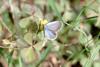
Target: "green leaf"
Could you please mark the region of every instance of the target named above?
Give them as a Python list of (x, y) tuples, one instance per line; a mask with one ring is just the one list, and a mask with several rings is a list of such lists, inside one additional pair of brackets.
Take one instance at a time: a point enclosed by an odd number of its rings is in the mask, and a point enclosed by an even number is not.
[(25, 34), (24, 37), (25, 41), (31, 45), (32, 45), (33, 35), (31, 32), (29, 32)]
[(90, 17), (85, 20), (85, 22), (91, 24), (95, 24), (97, 21), (97, 16), (93, 16), (95, 17)]
[(25, 63), (31, 63), (37, 60), (38, 58), (37, 54), (34, 49), (35, 48), (30, 47), (28, 48), (24, 48), (22, 49), (20, 55), (21, 53), (21, 56)]
[(19, 62), (19, 67), (23, 67), (22, 60), (20, 56), (18, 60)]
[(11, 52), (6, 55), (7, 59), (7, 60), (9, 67), (13, 67), (13, 61), (12, 57), (13, 51)]
[(96, 62), (95, 61), (93, 65), (95, 66), (93, 67), (100, 67), (100, 61)]
[(23, 28), (27, 28), (27, 27), (31, 22), (31, 18), (33, 17), (29, 17), (27, 18), (21, 19), (19, 23), (20, 27)]
[(2, 13), (2, 19), (3, 19), (2, 23), (7, 30), (8, 28), (8, 31), (12, 34), (14, 34), (14, 30), (15, 32), (14, 27), (12, 23), (13, 23), (10, 18), (8, 12), (9, 11), (6, 11)]

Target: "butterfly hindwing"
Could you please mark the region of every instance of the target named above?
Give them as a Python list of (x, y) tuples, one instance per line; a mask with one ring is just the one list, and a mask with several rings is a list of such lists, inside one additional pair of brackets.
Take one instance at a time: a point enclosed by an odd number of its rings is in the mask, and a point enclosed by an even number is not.
[(51, 40), (55, 39), (57, 35), (56, 36), (56, 32), (54, 32), (48, 29), (45, 29), (45, 37)]

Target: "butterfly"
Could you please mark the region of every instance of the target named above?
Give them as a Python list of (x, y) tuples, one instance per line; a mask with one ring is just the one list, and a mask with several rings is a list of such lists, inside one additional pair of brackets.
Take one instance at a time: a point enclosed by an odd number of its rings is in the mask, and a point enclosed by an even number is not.
[(57, 34), (60, 29), (62, 26), (61, 22), (59, 21), (52, 21), (54, 22), (50, 22), (44, 25), (44, 35), (47, 39), (51, 40), (55, 40), (56, 39), (58, 34)]

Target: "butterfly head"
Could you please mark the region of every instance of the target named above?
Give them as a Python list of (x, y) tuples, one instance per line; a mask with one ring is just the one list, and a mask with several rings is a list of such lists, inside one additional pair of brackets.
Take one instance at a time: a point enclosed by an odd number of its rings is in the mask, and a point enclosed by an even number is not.
[(48, 21), (44, 19), (45, 20), (40, 19), (39, 30), (42, 31), (44, 30), (44, 26), (48, 23)]

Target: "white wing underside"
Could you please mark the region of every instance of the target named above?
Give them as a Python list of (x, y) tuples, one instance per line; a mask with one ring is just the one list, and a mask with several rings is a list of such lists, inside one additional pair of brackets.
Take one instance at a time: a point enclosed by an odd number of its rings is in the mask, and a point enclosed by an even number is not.
[(57, 32), (61, 27), (61, 23), (59, 21), (55, 21), (53, 22), (49, 22), (49, 23), (45, 25), (45, 29), (46, 28), (49, 30), (53, 30), (51, 31)]

